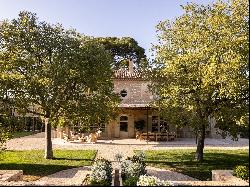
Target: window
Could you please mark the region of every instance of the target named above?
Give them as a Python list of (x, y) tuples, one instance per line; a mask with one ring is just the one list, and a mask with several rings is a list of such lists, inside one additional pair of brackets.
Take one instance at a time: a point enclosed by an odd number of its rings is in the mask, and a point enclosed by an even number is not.
[(128, 132), (128, 117), (126, 116), (121, 116), (120, 119), (120, 131)]
[(127, 96), (127, 92), (124, 88), (123, 91), (122, 89), (120, 93), (122, 97), (126, 97)]
[(169, 132), (169, 126), (166, 121), (167, 120), (165, 120), (162, 118), (160, 118), (160, 132)]
[(128, 123), (126, 122), (120, 122), (120, 131), (123, 131), (128, 132)]
[(152, 132), (158, 132), (158, 116), (152, 116)]
[[(169, 127), (166, 121), (162, 118), (160, 118), (160, 132), (164, 132), (169, 131)], [(158, 132), (158, 116), (152, 116), (152, 132)]]

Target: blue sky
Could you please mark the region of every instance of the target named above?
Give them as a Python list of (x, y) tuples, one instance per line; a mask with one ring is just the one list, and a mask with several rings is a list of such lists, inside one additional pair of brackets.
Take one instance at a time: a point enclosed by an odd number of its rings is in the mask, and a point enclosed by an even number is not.
[(199, 4), (207, 4), (213, 2), (213, 0), (0, 0), (0, 20), (17, 18), (19, 12), (25, 10), (37, 13), (37, 15), (41, 21), (45, 21), (51, 23), (61, 23), (66, 28), (74, 28), (79, 32), (86, 35), (97, 36), (101, 36), (132, 37), (138, 42), (140, 46), (144, 48), (148, 57), (150, 54), (149, 50), (152, 46), (151, 43), (156, 43), (156, 31), (155, 27), (159, 21), (168, 19), (172, 20), (182, 14), (183, 12), (180, 5), (184, 5), (188, 2), (195, 2)]

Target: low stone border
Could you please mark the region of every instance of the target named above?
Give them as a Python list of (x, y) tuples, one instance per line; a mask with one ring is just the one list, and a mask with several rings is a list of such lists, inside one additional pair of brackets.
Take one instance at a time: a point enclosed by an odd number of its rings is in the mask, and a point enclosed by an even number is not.
[(232, 184), (237, 184), (245, 186), (246, 184), (248, 187), (249, 183), (243, 180), (242, 179), (235, 176), (233, 176), (233, 170), (212, 170), (212, 181), (223, 181), (230, 182)]
[(212, 170), (212, 181), (171, 181), (171, 183), (175, 186), (249, 186), (249, 183), (237, 177), (233, 176), (233, 170)]
[(242, 184), (234, 183), (227, 181), (170, 181), (172, 182), (174, 186), (249, 186), (249, 184), (248, 183), (244, 185)]
[(21, 181), (23, 178), (23, 171), (21, 170), (0, 170), (0, 181), (8, 181), (6, 182), (13, 181)]

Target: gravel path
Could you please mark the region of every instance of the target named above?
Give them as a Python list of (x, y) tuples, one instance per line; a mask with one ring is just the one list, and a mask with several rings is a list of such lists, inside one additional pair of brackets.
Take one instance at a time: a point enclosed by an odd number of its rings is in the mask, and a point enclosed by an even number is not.
[(91, 170), (90, 166), (83, 166), (85, 167), (80, 167), (71, 169), (63, 170), (54, 174), (43, 177), (36, 181), (35, 182), (36, 185), (43, 185), (48, 186), (46, 185), (54, 184), (62, 186), (75, 185), (77, 186), (82, 185), (83, 181), (88, 173), (89, 175), (91, 171)]
[[(171, 142), (149, 142), (141, 141), (133, 139), (113, 140), (98, 140), (98, 142), (94, 144), (89, 143), (71, 142), (67, 142), (61, 139), (55, 138), (52, 139), (53, 149), (91, 149), (98, 150), (97, 158), (104, 158), (112, 161), (113, 167), (118, 167), (115, 161), (115, 154), (120, 153), (126, 158), (128, 156), (132, 156), (134, 150), (153, 150), (172, 149), (176, 148), (181, 149), (191, 149), (196, 148), (195, 139), (181, 139)], [(82, 181), (86, 174), (90, 172), (90, 167), (81, 167), (62, 171), (56, 173), (39, 179), (40, 180), (35, 181), (35, 185), (49, 185), (52, 183), (62, 185), (79, 185)], [(21, 150), (40, 149), (44, 149), (45, 145), (44, 137), (44, 133), (39, 133), (37, 134), (28, 136), (20, 138), (12, 139), (7, 142), (6, 146), (8, 150)], [(229, 139), (205, 139), (205, 149), (249, 149), (249, 139), (239, 139), (239, 141), (233, 141)], [(161, 169), (147, 166), (148, 174), (156, 176), (162, 180), (173, 180), (178, 181), (182, 180), (189, 181), (197, 181), (197, 179), (192, 178), (188, 176), (175, 172), (168, 170)]]

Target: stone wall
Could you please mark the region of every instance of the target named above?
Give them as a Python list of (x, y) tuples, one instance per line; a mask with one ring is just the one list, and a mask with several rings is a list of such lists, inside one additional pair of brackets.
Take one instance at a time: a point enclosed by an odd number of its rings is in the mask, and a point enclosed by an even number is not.
[(127, 96), (123, 97), (120, 98), (122, 98), (122, 102), (120, 103), (133, 104), (141, 104), (145, 103), (146, 104), (153, 100), (153, 98), (151, 92), (147, 89), (148, 82), (141, 80), (124, 80), (120, 79), (118, 80), (114, 80), (114, 89), (115, 93), (120, 93), (123, 89), (127, 91)]

